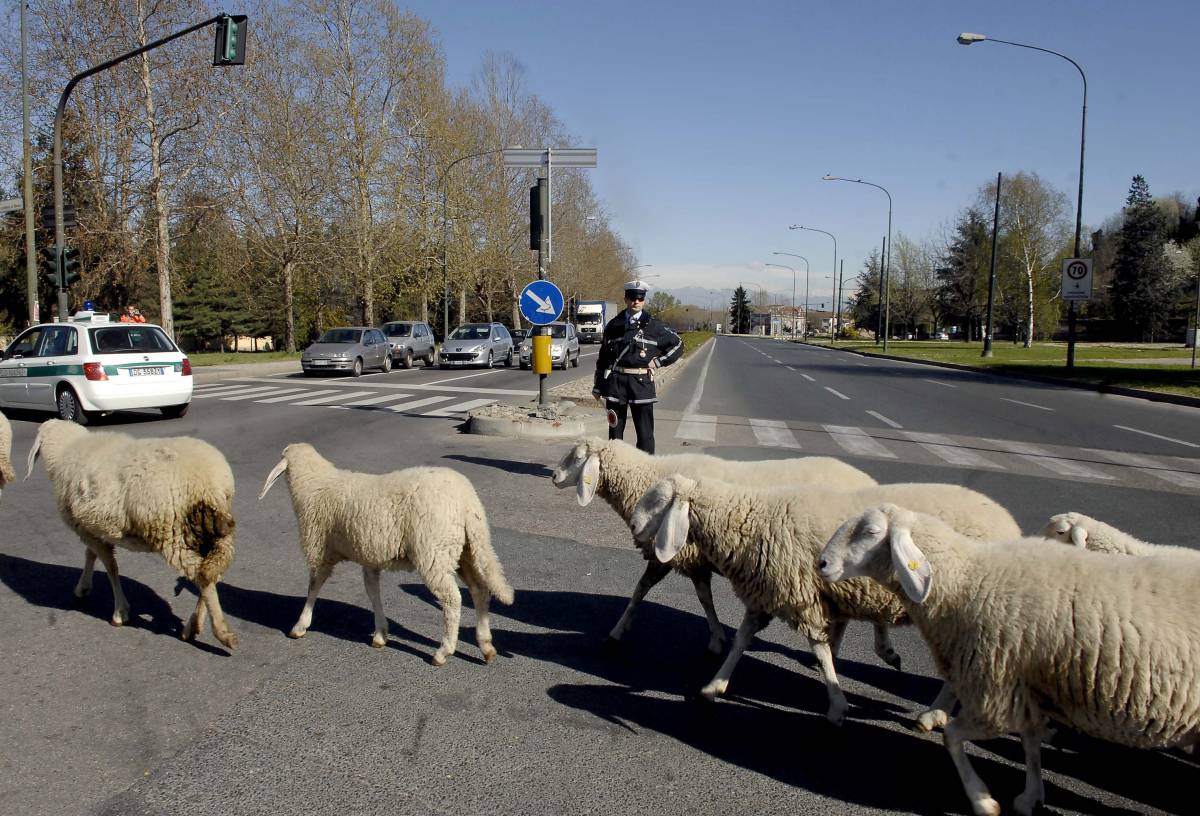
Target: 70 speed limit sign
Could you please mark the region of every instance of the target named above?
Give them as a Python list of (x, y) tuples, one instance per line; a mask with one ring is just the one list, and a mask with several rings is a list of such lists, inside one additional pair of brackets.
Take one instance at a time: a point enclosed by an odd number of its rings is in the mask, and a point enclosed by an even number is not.
[(1092, 295), (1092, 259), (1084, 258), (1071, 258), (1063, 260), (1062, 275), (1062, 295), (1064, 300), (1071, 301), (1085, 301), (1090, 299)]

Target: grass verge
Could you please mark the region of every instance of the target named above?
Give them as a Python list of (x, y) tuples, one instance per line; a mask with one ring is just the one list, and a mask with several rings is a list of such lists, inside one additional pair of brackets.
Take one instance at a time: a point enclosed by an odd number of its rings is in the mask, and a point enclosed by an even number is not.
[(194, 352), (187, 355), (193, 366), (207, 366), (231, 364), (258, 363), (301, 359), (301, 352), (290, 353), (283, 351), (271, 352)]

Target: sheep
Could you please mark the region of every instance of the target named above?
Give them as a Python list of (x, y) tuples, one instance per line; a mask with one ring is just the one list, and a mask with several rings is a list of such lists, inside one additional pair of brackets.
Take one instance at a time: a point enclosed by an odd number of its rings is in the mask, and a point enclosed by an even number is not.
[(196, 608), (182, 632), (182, 638), (190, 642), (202, 629), (209, 613), (215, 637), (230, 650), (236, 648), (239, 638), (229, 629), (215, 588), (234, 558), (233, 474), (223, 455), (208, 443), (190, 437), (138, 439), (120, 432), (90, 431), (72, 422), (52, 419), (42, 423), (28, 456), (27, 480), (40, 454), (55, 491), (60, 515), (86, 546), (84, 569), (73, 592), (78, 599), (90, 593), (95, 562), (98, 558), (106, 569), (114, 597), (113, 626), (121, 626), (130, 619), (130, 607), (121, 588), (114, 547), (160, 554), (177, 572), (194, 583), (199, 590)]
[(271, 471), (258, 497), (262, 499), (285, 471), (300, 530), (300, 543), (310, 574), (306, 603), (288, 637), (302, 638), (310, 625), (318, 592), (337, 564), (345, 559), (362, 565), (364, 586), (373, 606), (375, 627), (370, 645), (381, 649), (386, 643), (387, 621), (383, 611), (379, 588), (380, 570), (416, 571), (442, 606), (445, 626), (443, 638), (431, 662), (440, 667), (456, 651), (462, 598), (454, 577), (456, 570), (466, 584), (475, 605), (477, 642), (487, 663), (495, 657), (488, 611), (491, 594), (506, 605), (513, 602), (513, 591), (492, 548), (485, 511), (469, 479), (450, 469), (438, 467), (415, 467), (376, 476), (337, 469), (306, 442), (287, 445), (281, 460)]
[[(694, 477), (708, 476), (753, 486), (770, 486), (784, 484), (816, 484), (844, 489), (873, 486), (877, 484), (871, 477), (850, 465), (830, 457), (807, 457), (748, 462), (730, 461), (703, 454), (650, 455), (622, 441), (590, 438), (581, 441), (566, 454), (554, 472), (552, 482), (559, 488), (576, 486), (578, 503), (582, 506), (589, 504), (598, 492), (627, 524), (636, 502), (655, 481), (674, 472)], [(704, 610), (710, 630), (709, 651), (718, 655), (724, 651), (726, 635), (715, 611), (711, 589), (712, 564), (692, 546), (684, 546), (670, 564), (661, 564), (653, 556), (653, 548), (635, 543), (648, 563), (622, 615), (608, 635), (609, 645), (618, 644), (631, 626), (635, 609), (649, 591), (673, 570), (691, 579)], [(886, 627), (879, 626), (875, 633), (875, 648), (881, 659), (899, 670), (900, 657), (891, 644)]]
[(1182, 555), (1186, 557), (1200, 557), (1200, 552), (1188, 547), (1152, 544), (1138, 539), (1107, 524), (1077, 512), (1053, 515), (1042, 531), (1043, 538), (1103, 553), (1143, 556)]
[(889, 593), (864, 581), (833, 587), (819, 579), (814, 569), (819, 552), (842, 521), (883, 500), (904, 501), (935, 513), (972, 537), (1020, 535), (1015, 521), (1007, 511), (987, 497), (963, 487), (949, 484), (893, 484), (843, 491), (811, 487), (763, 490), (674, 475), (655, 483), (639, 501), (629, 523), (637, 540), (653, 544), (656, 558), (667, 563), (689, 539), (729, 581), (747, 609), (733, 646), (721, 668), (700, 693), (710, 700), (726, 691), (734, 666), (755, 635), (777, 616), (808, 638), (829, 695), (828, 720), (840, 725), (847, 708), (832, 663), (849, 620), (866, 620), (880, 626), (909, 623), (902, 605)]
[(1040, 746), (1051, 718), (1095, 737), (1139, 748), (1194, 745), (1200, 738), (1200, 689), (1194, 681), (1200, 668), (1200, 564), (1173, 558), (1115, 558), (1077, 548), (1046, 548), (1042, 537), (1008, 541), (1001, 547), (963, 537), (940, 520), (890, 504), (868, 510), (847, 522), (832, 536), (817, 565), (822, 577), (834, 583), (864, 575), (883, 585), (902, 602), (927, 643), (942, 674), (961, 696), (962, 712), (945, 728), (944, 741), (976, 814), (998, 814), (1001, 810), (963, 753), (963, 742), (1019, 731), (1026, 756), (1026, 786), (1014, 803), (1017, 812), (1028, 815), (1045, 800), (1040, 768)]
[(17, 478), (11, 463), (11, 453), (12, 431), (11, 426), (4, 414), (0, 412), (0, 491)]

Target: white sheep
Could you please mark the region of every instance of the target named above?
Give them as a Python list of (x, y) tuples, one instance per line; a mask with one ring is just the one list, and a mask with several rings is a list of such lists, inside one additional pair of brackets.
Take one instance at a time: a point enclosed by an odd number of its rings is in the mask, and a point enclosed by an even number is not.
[(0, 412), (0, 491), (15, 480), (16, 476), (11, 461), (12, 430), (9, 420)]
[(817, 576), (815, 567), (821, 548), (842, 522), (883, 501), (903, 501), (941, 516), (965, 534), (978, 538), (994, 535), (1019, 535), (1017, 524), (1005, 509), (980, 493), (952, 484), (892, 484), (842, 491), (810, 487), (792, 487), (764, 490), (675, 475), (655, 483), (640, 500), (631, 517), (630, 527), (638, 541), (653, 542), (656, 558), (666, 563), (690, 540), (728, 579), (747, 609), (733, 645), (722, 667), (700, 693), (710, 699), (724, 693), (735, 665), (756, 634), (777, 616), (807, 637), (829, 693), (828, 719), (840, 725), (848, 707), (834, 671), (833, 661), (848, 620), (863, 620), (882, 626), (908, 623), (904, 609), (894, 596), (865, 580), (832, 587)]
[(239, 640), (227, 625), (217, 594), (217, 584), (229, 566), (234, 555), (233, 474), (223, 455), (208, 443), (188, 437), (139, 439), (119, 432), (90, 431), (77, 424), (52, 418), (41, 425), (28, 457), (27, 479), (40, 454), (55, 489), (59, 513), (87, 547), (84, 568), (73, 594), (81, 599), (90, 592), (96, 558), (106, 567), (114, 598), (113, 626), (121, 626), (130, 619), (129, 605), (121, 588), (114, 547), (160, 554), (177, 572), (194, 583), (199, 591), (198, 603), (181, 636), (190, 641), (203, 629), (207, 609), (216, 639), (232, 650)]
[(348, 560), (362, 565), (365, 589), (373, 605), (375, 627), (371, 645), (381, 649), (386, 643), (387, 625), (379, 590), (380, 570), (415, 570), (441, 605), (445, 624), (444, 635), (431, 663), (440, 667), (456, 650), (461, 608), (461, 594), (454, 577), (457, 572), (465, 582), (475, 605), (477, 642), (488, 663), (496, 656), (489, 621), (489, 602), (492, 594), (504, 604), (512, 604), (513, 591), (491, 546), (490, 532), (483, 507), (469, 479), (449, 468), (417, 467), (376, 475), (337, 469), (309, 444), (299, 443), (286, 447), (281, 460), (271, 471), (258, 497), (261, 501), (278, 477), (285, 472), (300, 530), (300, 545), (309, 567), (310, 577), (306, 603), (288, 637), (302, 638), (310, 625), (318, 592), (339, 561)]
[(839, 529), (822, 552), (819, 571), (833, 583), (865, 575), (886, 587), (902, 601), (928, 645), (939, 668), (961, 697), (962, 711), (945, 729), (944, 740), (976, 814), (998, 814), (1001, 810), (967, 760), (962, 743), (1019, 731), (1026, 756), (1026, 786), (1013, 805), (1020, 814), (1030, 814), (1044, 799), (1039, 750), (1051, 718), (1094, 737), (1140, 748), (1186, 746), (1200, 740), (1200, 612), (1200, 564), (1173, 558), (1114, 558), (1077, 548), (1046, 547), (1041, 537), (1006, 542), (1003, 546), (967, 539), (938, 519), (889, 504), (868, 510)]
[[(559, 488), (576, 486), (578, 503), (586, 507), (597, 493), (628, 523), (638, 499), (659, 479), (677, 472), (694, 478), (709, 477), (750, 486), (765, 486), (812, 484), (843, 489), (851, 489), (876, 485), (875, 479), (852, 466), (831, 457), (805, 457), (759, 461), (733, 461), (702, 454), (650, 455), (620, 440), (589, 438), (578, 443), (564, 457), (554, 472), (552, 482)], [(712, 564), (693, 546), (684, 546), (669, 564), (662, 564), (653, 556), (653, 547), (634, 542), (648, 563), (622, 615), (608, 635), (610, 644), (619, 642), (631, 627), (635, 609), (650, 590), (673, 570), (691, 579), (704, 610), (710, 630), (708, 650), (718, 655), (725, 649), (725, 633), (714, 608), (711, 589)], [(875, 648), (881, 658), (898, 669), (901, 658), (891, 645), (886, 626), (876, 628)]]
[(1186, 557), (1200, 557), (1200, 552), (1191, 548), (1171, 545), (1157, 545), (1143, 541), (1094, 518), (1075, 512), (1053, 515), (1040, 534), (1046, 539), (1104, 553), (1143, 556), (1182, 555)]

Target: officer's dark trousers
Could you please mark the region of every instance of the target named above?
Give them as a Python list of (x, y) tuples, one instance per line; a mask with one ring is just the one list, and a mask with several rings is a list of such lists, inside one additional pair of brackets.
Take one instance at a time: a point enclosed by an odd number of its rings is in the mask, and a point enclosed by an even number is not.
[(610, 403), (608, 407), (615, 411), (617, 418), (617, 424), (609, 429), (609, 439), (623, 439), (627, 416), (627, 409), (631, 408), (633, 421), (637, 439), (637, 448), (649, 454), (655, 454), (653, 403), (632, 404), (620, 404)]

